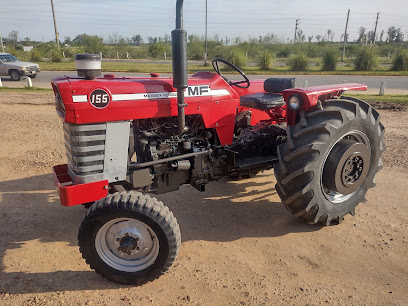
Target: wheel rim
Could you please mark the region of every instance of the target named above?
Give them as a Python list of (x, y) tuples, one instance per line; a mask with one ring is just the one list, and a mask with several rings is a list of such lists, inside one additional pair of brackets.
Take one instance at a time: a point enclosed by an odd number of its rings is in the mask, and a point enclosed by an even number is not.
[(336, 141), (332, 146), (326, 156), (321, 171), (321, 189), (325, 197), (332, 203), (341, 203), (348, 200), (356, 193), (363, 183), (368, 173), (371, 157), (371, 150), (369, 138), (363, 132), (355, 130), (345, 134)]
[(109, 266), (117, 270), (127, 272), (137, 272), (145, 269), (152, 265), (158, 256), (159, 252), (159, 241), (156, 234), (149, 226), (142, 222), (132, 218), (117, 218), (105, 223), (99, 230), (96, 236), (95, 243), (96, 250), (101, 259)]

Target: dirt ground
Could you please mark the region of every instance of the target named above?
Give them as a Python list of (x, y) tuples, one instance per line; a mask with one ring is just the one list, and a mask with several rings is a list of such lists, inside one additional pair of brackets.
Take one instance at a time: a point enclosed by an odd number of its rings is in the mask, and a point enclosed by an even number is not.
[(85, 264), (77, 247), (77, 229), (85, 211), (83, 207), (62, 208), (53, 184), (50, 166), (65, 162), (61, 124), (55, 112), (51, 93), (11, 93), (1, 92), (0, 100), (0, 305), (211, 305), (336, 304), (360, 305), (365, 304), (406, 305), (408, 300), (408, 155), (408, 111), (380, 110), (386, 130), (387, 151), (384, 156), (385, 167), (377, 176), (377, 188), (369, 190), (367, 203), (358, 205), (356, 217), (347, 216), (341, 225), (332, 227), (311, 226), (299, 222), (283, 207), (274, 188), (275, 180), (272, 171), (265, 172), (252, 179), (240, 181), (224, 181), (209, 184), (207, 193), (200, 193), (190, 186), (182, 186), (181, 190), (158, 197), (173, 211), (179, 222), (183, 241), (177, 261), (168, 273), (155, 281), (140, 287), (118, 285), (100, 277)]

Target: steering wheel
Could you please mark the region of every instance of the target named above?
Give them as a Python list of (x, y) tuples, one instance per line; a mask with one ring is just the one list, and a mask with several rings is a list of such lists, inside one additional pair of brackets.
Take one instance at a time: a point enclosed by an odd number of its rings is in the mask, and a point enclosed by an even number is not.
[[(240, 88), (247, 88), (250, 86), (250, 82), (248, 78), (243, 71), (231, 63), (225, 60), (218, 58), (217, 58), (212, 61), (212, 65), (216, 73), (222, 77), (230, 86), (236, 86)], [(220, 69), (218, 65), (219, 62), (223, 63), (230, 67), (234, 70), (238, 72), (244, 79), (245, 80), (234, 82), (230, 81), (225, 77), (222, 75)], [(243, 83), (247, 83), (244, 86), (240, 85), (238, 85)]]

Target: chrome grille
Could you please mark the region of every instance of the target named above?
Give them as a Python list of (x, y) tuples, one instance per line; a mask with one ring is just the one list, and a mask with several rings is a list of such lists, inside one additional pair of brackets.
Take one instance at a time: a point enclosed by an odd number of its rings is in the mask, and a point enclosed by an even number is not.
[(64, 124), (64, 130), (65, 144), (69, 167), (74, 174), (82, 176), (87, 175), (91, 175), (103, 173), (104, 167), (105, 150), (106, 128), (106, 124), (78, 125), (68, 124)]

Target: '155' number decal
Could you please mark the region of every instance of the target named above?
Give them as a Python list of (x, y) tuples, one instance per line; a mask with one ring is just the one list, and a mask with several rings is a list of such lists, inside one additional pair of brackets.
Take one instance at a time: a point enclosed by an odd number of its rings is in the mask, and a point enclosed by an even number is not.
[(110, 97), (108, 93), (104, 90), (100, 89), (93, 90), (89, 97), (90, 102), (94, 107), (99, 108), (104, 108), (108, 105), (110, 101)]

